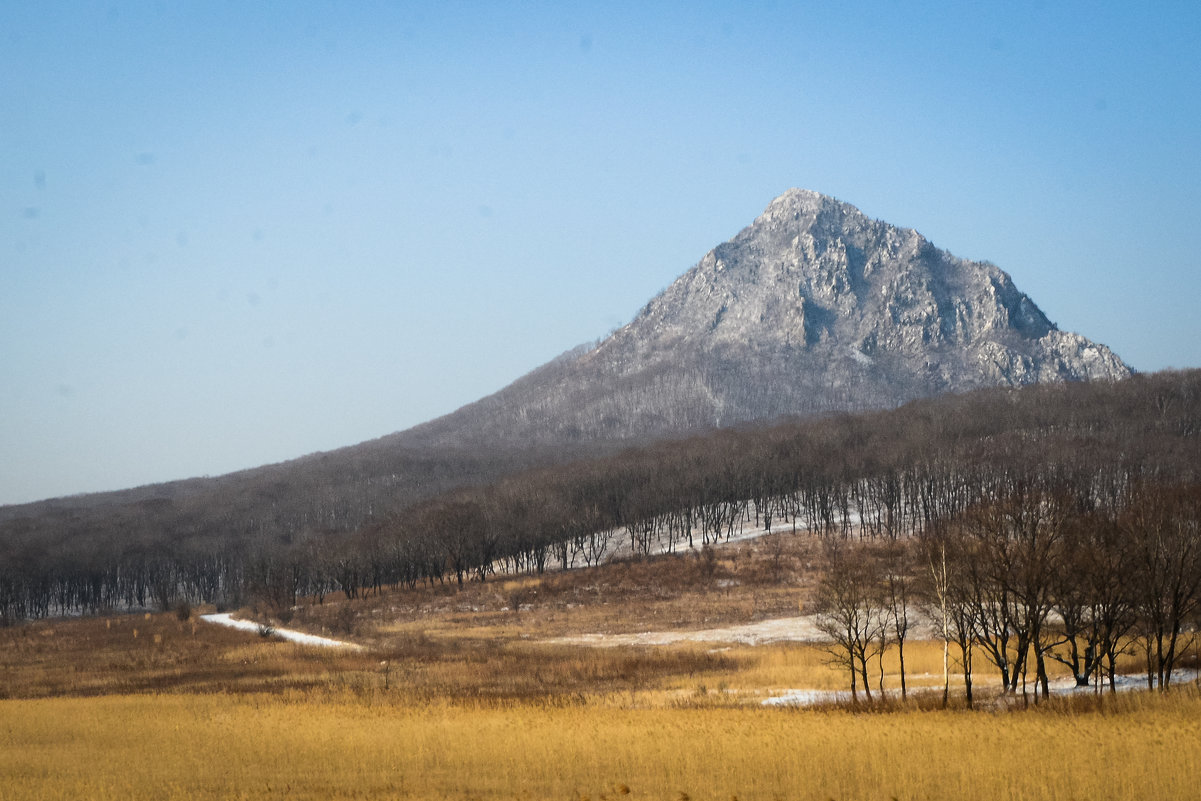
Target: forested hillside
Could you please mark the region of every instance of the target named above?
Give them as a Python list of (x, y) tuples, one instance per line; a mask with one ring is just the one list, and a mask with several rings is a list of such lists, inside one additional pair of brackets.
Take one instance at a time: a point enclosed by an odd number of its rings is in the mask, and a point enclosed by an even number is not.
[(119, 530), (123, 539), (157, 540), (166, 530), (190, 539), (240, 532), (249, 544), (351, 531), (454, 487), (484, 483), (521, 469), (612, 453), (619, 448), (786, 416), (807, 416), (892, 408), (912, 399), (991, 386), (1118, 379), (1131, 375), (1130, 368), (1104, 345), (1061, 330), (995, 265), (961, 259), (937, 248), (917, 232), (868, 218), (853, 206), (814, 192), (792, 189), (774, 200), (748, 227), (715, 248), (646, 305), (631, 323), (596, 343), (571, 350), (485, 398), (422, 425), (361, 444), (225, 476), (178, 481), (118, 492), (69, 497), (0, 509), (0, 523), (34, 531), (37, 539), (53, 543), (85, 533), (102, 543)]
[[(43, 518), (7, 520), (0, 529), (0, 614), (5, 620), (185, 602), (242, 603), (255, 598), (282, 609), (298, 597), (340, 591), (351, 597), (397, 585), (486, 579), (501, 563), (518, 572), (594, 563), (608, 554), (619, 536), (636, 554), (719, 541), (745, 526), (784, 521), (830, 534), (899, 538), (934, 531), (992, 506), (1039, 494), (1055, 497), (1072, 516), (1101, 515), (1113, 520), (1147, 507), (1146, 498), (1161, 492), (1192, 499), (1201, 480), (1201, 370), (1135, 376), (1127, 380), (986, 390), (911, 403), (896, 410), (729, 430), (516, 473), (495, 482), (454, 490), (338, 528), (290, 518), (286, 508), (269, 525), (212, 515), (210, 510), (192, 508), (196, 527), (155, 528), (155, 514), (171, 501), (147, 501), (101, 533), (65, 514), (54, 529)], [(1162, 508), (1192, 509), (1185, 500)]]

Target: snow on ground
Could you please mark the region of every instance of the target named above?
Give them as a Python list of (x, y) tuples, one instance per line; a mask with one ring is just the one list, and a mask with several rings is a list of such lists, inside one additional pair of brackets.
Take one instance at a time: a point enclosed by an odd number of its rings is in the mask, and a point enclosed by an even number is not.
[[(755, 646), (775, 642), (828, 642), (829, 638), (817, 627), (815, 615), (766, 620), (754, 623), (701, 630), (644, 632), (620, 634), (595, 633), (545, 640), (548, 644), (604, 647), (631, 646), (664, 646), (686, 642), (740, 644)], [(806, 707), (825, 704), (848, 703), (852, 700), (849, 690), (788, 689), (761, 702), (767, 706), (787, 706)], [(1057, 695), (1096, 692), (1096, 686), (1077, 687), (1073, 678), (1064, 676), (1049, 681), (1050, 693)], [(1115, 685), (1119, 692), (1148, 689), (1145, 673), (1116, 676)], [(1173, 672), (1172, 684), (1182, 684), (1199, 681), (1199, 671), (1190, 669), (1179, 669)], [(899, 697), (899, 688), (885, 690), (888, 697)], [(962, 686), (963, 675), (952, 674), (952, 682)], [(1033, 693), (1034, 687), (1032, 681), (1028, 686), (1028, 692)], [(986, 681), (977, 683), (983, 689)]]
[(763, 706), (805, 707), (821, 705), (844, 703), (851, 701), (851, 693), (847, 691), (819, 690), (789, 690), (785, 694), (766, 699), (762, 702)]
[(855, 361), (863, 365), (868, 366), (874, 365), (874, 359), (861, 351), (856, 347), (852, 346), (850, 349), (850, 355)]
[[(763, 706), (805, 707), (838, 703), (849, 703), (852, 699), (849, 690), (826, 690), (792, 689), (762, 701)], [(1067, 695), (1097, 692), (1097, 686), (1078, 687), (1071, 677), (1059, 677), (1048, 682), (1051, 695)], [(1146, 673), (1115, 676), (1115, 686), (1118, 692), (1148, 690)], [(1196, 669), (1177, 669), (1172, 673), (1172, 685), (1181, 685), (1198, 681), (1200, 675)], [(962, 687), (962, 675), (952, 674), (952, 687)], [(890, 698), (899, 698), (899, 689), (891, 688), (884, 693)], [(1034, 687), (1032, 682), (1028, 687), (1028, 693), (1033, 694)], [(1105, 693), (1109, 692), (1107, 679), (1103, 687)], [(922, 688), (917, 692), (930, 692), (931, 688)], [(878, 698), (878, 692), (873, 689), (873, 696)], [(941, 692), (940, 688), (933, 688), (934, 692)], [(859, 698), (864, 699), (861, 689)], [(1020, 693), (1014, 699), (1021, 699)]]
[(817, 642), (827, 639), (817, 627), (815, 615), (766, 620), (754, 623), (702, 630), (645, 632), (624, 634), (586, 634), (570, 637), (557, 638), (546, 641), (553, 644), (570, 645), (587, 645), (603, 647), (624, 646), (661, 646), (684, 642), (736, 643), (750, 645), (789, 641)]
[[(270, 627), (270, 635), (287, 641), (310, 646), (344, 648), (354, 650), (362, 650), (362, 646), (352, 643), (305, 633), (300, 631), (275, 627)], [(235, 619), (230, 613), (219, 613), (215, 614), (200, 615), (200, 619), (209, 623), (257, 633), (261, 633), (263, 629), (258, 622)]]
[[(633, 549), (628, 532), (622, 528), (607, 531), (609, 545), (599, 563), (605, 564), (642, 555), (653, 556), (671, 553), (699, 553), (703, 546), (703, 537), (699, 527), (693, 529), (693, 548), (687, 546), (687, 536), (678, 537), (669, 551), (665, 532), (661, 531), (656, 534), (646, 554), (636, 553)], [(753, 521), (742, 521), (727, 538), (724, 533), (711, 543), (715, 548), (756, 539), (768, 534), (785, 532), (796, 533), (808, 530), (804, 522), (789, 520), (775, 522), (768, 530)], [(506, 560), (498, 560), (492, 564), (490, 572), (499, 576), (523, 573)], [(573, 553), (570, 558), (568, 569), (584, 568), (583, 558), (579, 553)], [(554, 560), (549, 560), (545, 568), (548, 573), (559, 572), (562, 566)], [(847, 519), (848, 525), (859, 526), (860, 520), (858, 512), (852, 512)]]
[[(1115, 675), (1115, 688), (1119, 692), (1148, 689), (1147, 677), (1145, 673)], [(1086, 693), (1096, 691), (1095, 685), (1084, 687), (1076, 686), (1075, 681), (1069, 677), (1062, 677), (1049, 681), (1049, 690), (1054, 694)], [(1198, 680), (1198, 671), (1191, 669), (1177, 669), (1172, 672), (1171, 685), (1187, 684)], [(1103, 683), (1105, 691), (1108, 692), (1108, 678)]]
[[(801, 532), (806, 530), (804, 523), (789, 521), (777, 522), (767, 529), (752, 522), (742, 522), (728, 538), (723, 534), (712, 545), (718, 548), (730, 544), (748, 541), (762, 537), (770, 533), (793, 532)], [(671, 552), (678, 553), (698, 552), (703, 548), (700, 528), (695, 528), (693, 534), (694, 547), (688, 548), (686, 536), (677, 539), (673, 550), (669, 552), (665, 535), (656, 538), (646, 555), (653, 556)], [(634, 556), (628, 534), (623, 530), (611, 531), (613, 543), (602, 562), (606, 563)], [(857, 524), (857, 516), (852, 514), (852, 524)]]

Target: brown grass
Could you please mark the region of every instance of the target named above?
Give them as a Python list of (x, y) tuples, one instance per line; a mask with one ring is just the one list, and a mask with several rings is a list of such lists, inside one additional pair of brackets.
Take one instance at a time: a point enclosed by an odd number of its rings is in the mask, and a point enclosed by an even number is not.
[(0, 670), (6, 699), (139, 693), (235, 693), (287, 691), (332, 692), (381, 686), (386, 680), (391, 691), (413, 700), (444, 699), (538, 699), (655, 689), (673, 677), (702, 681), (711, 673), (737, 671), (735, 659), (697, 649), (584, 649), (548, 646), (502, 637), (402, 634), (388, 639), (388, 647), (368, 653), (299, 646), (203, 623), (181, 623), (172, 613), (147, 616), (44, 622), (0, 631)]
[(782, 533), (717, 548), (717, 567), (710, 575), (696, 551), (617, 561), (600, 567), (548, 573), (539, 577), (495, 577), (484, 583), (448, 584), (394, 591), (349, 602), (331, 595), (325, 604), (310, 606), (298, 613), (292, 623), (316, 632), (338, 634), (348, 605), (353, 610), (357, 640), (387, 649), (390, 637), (448, 632), (455, 636), (481, 636), (489, 638), (544, 639), (583, 633), (627, 633), (650, 630), (717, 627), (797, 614), (809, 600), (818, 545), (812, 535)]
[[(298, 610), (292, 624), (326, 634), (334, 624), (353, 628), (370, 652), (305, 648), (166, 614), (51, 621), (0, 631), (0, 799), (133, 798), (597, 799), (1192, 798), (1201, 769), (1201, 699), (1193, 687), (1164, 696), (1074, 697), (1015, 712), (940, 710), (932, 698), (853, 712), (763, 708), (760, 700), (791, 688), (843, 689), (846, 679), (818, 645), (717, 646), (695, 643), (659, 648), (582, 648), (544, 644), (550, 636), (720, 626), (797, 613), (808, 592), (807, 539), (785, 535), (781, 571), (774, 570), (770, 542), (722, 549), (716, 574), (707, 577), (693, 556), (672, 556), (568, 573), (395, 593)], [(941, 681), (941, 643), (912, 642), (906, 654), (912, 688), (937, 687)], [(897, 687), (895, 653), (886, 659), (886, 686)], [(993, 682), (982, 659), (977, 674), (984, 697)]]
[(46, 621), (0, 629), (0, 696), (11, 698), (94, 695), (145, 692), (253, 692), (324, 685), (332, 675), (350, 669), (363, 669), (375, 663), (371, 657), (321, 649), (305, 649), (194, 620), (182, 621), (173, 613)]
[(31, 799), (222, 799), (227, 798), (360, 799), (731, 799), (966, 799), (1195, 798), (1197, 776), (1201, 774), (1201, 701), (1195, 693), (1113, 699), (1106, 711), (1051, 707), (1011, 714), (917, 711), (880, 715), (747, 708), (647, 709), (596, 706), (395, 704), (376, 698), (326, 696), (317, 702), (308, 694), (222, 696), (125, 696), (4, 702), (0, 744), (0, 795), (11, 801)]

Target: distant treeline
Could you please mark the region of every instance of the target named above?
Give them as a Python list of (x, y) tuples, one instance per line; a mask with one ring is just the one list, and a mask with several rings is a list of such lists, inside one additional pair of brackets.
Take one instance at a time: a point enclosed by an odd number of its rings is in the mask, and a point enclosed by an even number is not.
[[(784, 520), (831, 536), (903, 540), (940, 531), (1029, 494), (1031, 487), (1061, 500), (1073, 519), (1131, 514), (1150, 490), (1189, 494), (1201, 479), (1201, 370), (1144, 375), (1116, 383), (1070, 384), (983, 391), (911, 403), (895, 410), (727, 430), (628, 450), (606, 457), (517, 472), (491, 483), (453, 490), (413, 503), (386, 503), (347, 526), (302, 518), (295, 508), (256, 504), (254, 519), (241, 518), (236, 510), (193, 508), (192, 517), (156, 508), (174, 501), (152, 499), (113, 510), (101, 529), (47, 525), (44, 518), (14, 519), (0, 525), (0, 616), (9, 621), (50, 615), (205, 602), (234, 607), (253, 600), (286, 609), (300, 596), (317, 597), (339, 590), (351, 598), (390, 587), (485, 579), (498, 566), (537, 573), (552, 565), (593, 564), (608, 554), (619, 536), (637, 553), (719, 541), (750, 524), (767, 527)], [(155, 520), (174, 521), (170, 529), (154, 528)]]

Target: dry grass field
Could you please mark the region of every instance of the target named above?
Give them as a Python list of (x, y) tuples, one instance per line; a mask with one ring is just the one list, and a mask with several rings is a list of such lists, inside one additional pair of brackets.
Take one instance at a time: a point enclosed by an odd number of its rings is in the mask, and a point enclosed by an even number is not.
[(882, 714), (694, 706), (631, 708), (601, 698), (563, 706), (548, 703), (412, 704), (380, 696), (290, 693), (266, 695), (148, 695), (6, 701), (0, 731), (0, 769), (4, 799), (227, 799), (231, 798), (668, 799), (1192, 799), (1201, 773), (1201, 701), (1196, 694), (1118, 699), (1103, 711), (1062, 705), (1037, 711), (999, 714), (915, 710)]
[[(350, 602), (337, 598), (293, 612), (291, 625), (366, 644), (364, 652), (298, 646), (167, 614), (56, 620), (0, 630), (0, 799), (672, 799), (1192, 799), (1201, 792), (1201, 695), (1190, 685), (1171, 693), (1058, 699), (1030, 709), (939, 710), (936, 692), (874, 710), (766, 708), (761, 700), (791, 689), (841, 689), (845, 682), (818, 645), (685, 643), (661, 647), (588, 647), (546, 643), (550, 638), (584, 634), (713, 627), (795, 615), (807, 602), (811, 542), (787, 536), (723, 548), (716, 570), (703, 570), (696, 556), (672, 556), (528, 579), (390, 592)], [(940, 683), (941, 645), (915, 641), (906, 654), (913, 688)], [(885, 685), (896, 688), (895, 658), (885, 664)], [(982, 668), (982, 695), (990, 693)]]

